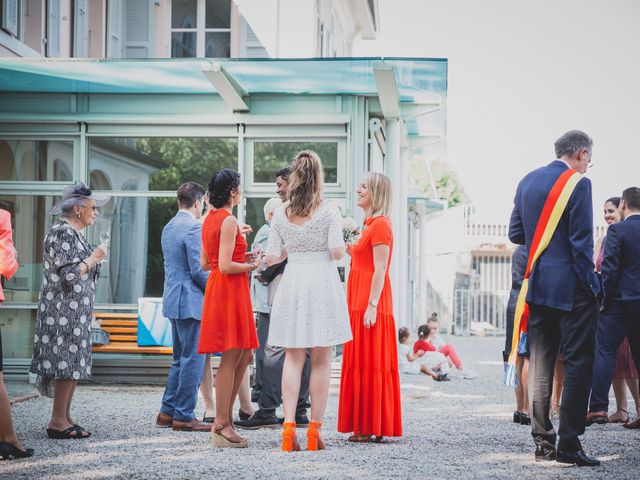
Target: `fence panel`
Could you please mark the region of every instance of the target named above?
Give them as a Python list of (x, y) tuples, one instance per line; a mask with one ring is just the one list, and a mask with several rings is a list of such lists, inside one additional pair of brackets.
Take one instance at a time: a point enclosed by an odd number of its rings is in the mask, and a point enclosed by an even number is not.
[(506, 324), (506, 309), (509, 296), (509, 290), (501, 290), (493, 292), (471, 289), (455, 289), (454, 293), (453, 310), (453, 335), (469, 335), (473, 334), (486, 335), (504, 335)]

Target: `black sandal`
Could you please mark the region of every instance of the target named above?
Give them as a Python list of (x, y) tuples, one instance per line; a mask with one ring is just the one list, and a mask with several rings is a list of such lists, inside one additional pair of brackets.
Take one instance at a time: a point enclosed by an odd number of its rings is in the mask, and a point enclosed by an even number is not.
[[(213, 424), (215, 421), (215, 416), (211, 416), (207, 417), (208, 416), (203, 416), (203, 418), (202, 422), (204, 423)], [(206, 415), (206, 414), (207, 413), (203, 414)]]
[[(62, 431), (50, 428), (47, 428), (47, 434), (50, 439), (85, 439), (90, 437), (91, 433), (84, 430), (80, 427), (74, 425)], [(83, 433), (88, 433), (88, 435), (83, 435)], [(71, 434), (75, 431), (75, 435)]]
[(22, 450), (18, 448), (14, 445), (6, 442), (0, 442), (0, 460), (12, 460), (14, 459), (31, 457), (35, 451), (29, 448)]
[(72, 425), (77, 428), (75, 429), (79, 429), (80, 433), (84, 433), (89, 435), (83, 436), (83, 438), (87, 438), (91, 436), (91, 432), (90, 432), (83, 427), (77, 424)]

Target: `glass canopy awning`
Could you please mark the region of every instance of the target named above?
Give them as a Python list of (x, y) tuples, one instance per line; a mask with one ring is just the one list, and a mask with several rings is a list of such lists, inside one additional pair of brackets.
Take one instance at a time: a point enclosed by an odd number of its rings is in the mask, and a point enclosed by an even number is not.
[(107, 59), (103, 60), (78, 59), (4, 59), (0, 60), (0, 92), (108, 94), (214, 94), (219, 92), (202, 72), (206, 64), (220, 65), (227, 75), (235, 81), (244, 94), (299, 94), (378, 95), (373, 69), (381, 65), (392, 68), (395, 74), (399, 102), (416, 103), (429, 103), (447, 92), (447, 59), (383, 58), (290, 59), (160, 59), (138, 60)]

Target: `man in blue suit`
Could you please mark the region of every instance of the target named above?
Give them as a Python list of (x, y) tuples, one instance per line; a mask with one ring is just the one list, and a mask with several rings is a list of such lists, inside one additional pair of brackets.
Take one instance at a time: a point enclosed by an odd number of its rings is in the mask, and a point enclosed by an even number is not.
[(209, 273), (203, 271), (201, 265), (201, 224), (199, 220), (203, 211), (205, 188), (194, 182), (186, 182), (180, 186), (177, 192), (179, 210), (164, 228), (161, 237), (165, 273), (163, 297), (163, 315), (171, 321), (173, 344), (173, 363), (170, 369), (160, 411), (155, 422), (158, 427), (170, 427), (178, 431), (211, 431), (211, 425), (202, 423), (194, 417), (194, 409), (196, 405), (198, 388), (204, 371), (205, 356), (197, 353), (204, 293)]
[[(631, 187), (623, 191), (620, 203), (621, 222), (610, 226), (607, 233), (605, 247), (605, 255), (602, 266), (602, 275), (605, 297), (597, 328), (597, 344), (589, 412), (587, 416), (587, 423), (607, 423), (608, 397), (615, 366), (616, 353), (624, 338), (628, 336), (635, 365), (640, 365), (640, 187)], [(623, 426), (629, 428), (640, 429), (640, 418)]]
[[(528, 334), (530, 345), (529, 391), (532, 416), (532, 434), (536, 446), (535, 461), (555, 460), (559, 463), (583, 466), (597, 466), (599, 461), (585, 454), (578, 438), (584, 431), (592, 374), (600, 282), (594, 271), (593, 254), (593, 220), (591, 182), (584, 176), (577, 184), (547, 248), (538, 259), (530, 275), (527, 302), (529, 306)], [(569, 168), (584, 174), (591, 162), (592, 140), (586, 133), (575, 130), (566, 133), (554, 143), (557, 160), (531, 172), (522, 179), (517, 188), (509, 230), (509, 239), (516, 244), (531, 245), (543, 207), (551, 189), (560, 175)], [(563, 354), (565, 378), (556, 451), (556, 433), (549, 417), (550, 398), (552, 390), (554, 366), (559, 352)]]

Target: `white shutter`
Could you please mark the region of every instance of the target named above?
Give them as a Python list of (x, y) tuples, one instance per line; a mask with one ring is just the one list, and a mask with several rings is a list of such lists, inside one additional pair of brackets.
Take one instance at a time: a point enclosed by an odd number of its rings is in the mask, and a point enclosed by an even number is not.
[(243, 16), (241, 19), (241, 55), (246, 58), (269, 58), (269, 55), (257, 36)]
[(46, 43), (46, 55), (49, 57), (56, 57), (60, 56), (60, 0), (47, 0), (47, 6)]
[(122, 0), (109, 0), (107, 7), (107, 16), (108, 20), (107, 29), (108, 33), (107, 38), (107, 58), (122, 58), (122, 26), (124, 18), (122, 4)]
[(19, 0), (2, 0), (2, 29), (6, 31), (16, 37), (18, 37), (19, 29)]
[(88, 57), (88, 30), (87, 7), (87, 0), (74, 0), (74, 31), (73, 54), (74, 57)]
[(154, 40), (153, 15), (153, 8), (151, 0), (127, 0), (126, 5), (125, 19), (126, 25), (126, 36), (124, 54), (125, 58), (147, 58), (152, 56)]

